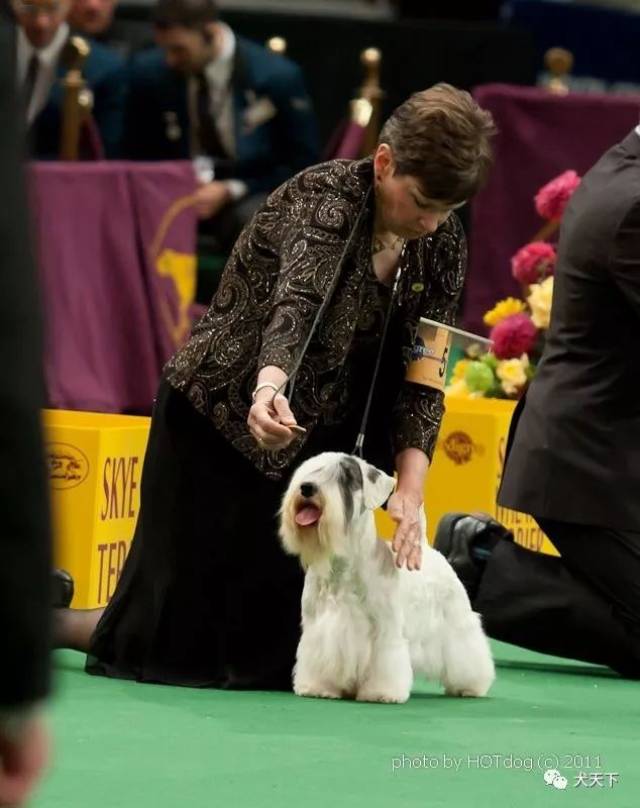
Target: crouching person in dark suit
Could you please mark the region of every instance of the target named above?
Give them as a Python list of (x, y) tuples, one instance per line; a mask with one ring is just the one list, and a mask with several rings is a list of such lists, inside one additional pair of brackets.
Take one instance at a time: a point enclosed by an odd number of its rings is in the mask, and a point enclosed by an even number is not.
[(131, 65), (131, 87), (126, 126), (126, 152), (131, 159), (144, 160), (196, 159), (201, 179), (198, 208), (205, 232), (216, 236), (221, 251), (229, 251), (241, 229), (274, 188), (318, 159), (318, 142), (315, 118), (300, 70), (293, 62), (237, 35), (219, 20), (214, 0), (160, 0), (154, 14), (156, 38), (161, 48), (139, 54)]
[[(71, 0), (11, 0), (17, 26), (14, 45), (18, 83), (25, 105), (31, 156), (37, 159), (55, 159), (59, 156), (64, 92), (62, 81), (68, 69), (66, 49), (71, 31), (66, 21)], [(119, 156), (122, 137), (127, 82), (124, 61), (117, 53), (89, 40), (90, 52), (81, 71), (93, 98), (93, 116), (106, 157), (113, 158)]]
[(640, 127), (607, 152), (586, 175), (563, 216), (550, 327), (542, 362), (513, 418), (499, 504), (532, 515), (557, 548), (562, 558), (529, 552), (513, 542), (509, 534), (495, 522), (461, 514), (446, 515), (439, 526), (436, 545), (454, 565), (492, 637), (543, 652), (610, 666), (625, 677), (640, 678), (640, 400), (637, 386), (640, 351)]

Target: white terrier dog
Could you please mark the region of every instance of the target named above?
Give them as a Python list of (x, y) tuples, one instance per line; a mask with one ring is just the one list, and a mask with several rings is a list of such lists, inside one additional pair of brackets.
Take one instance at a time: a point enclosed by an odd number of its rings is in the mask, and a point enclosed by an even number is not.
[(280, 535), (286, 552), (299, 556), (306, 574), (302, 600), (302, 630), (294, 673), (294, 690), (297, 695), (331, 698), (355, 698), (362, 701), (404, 703), (409, 697), (415, 672), (442, 683), (448, 696), (485, 696), (496, 675), (490, 649), (478, 615), (472, 611), (466, 591), (447, 561), (426, 543), (426, 520), (421, 508), (424, 546), (421, 570), (397, 569), (390, 545), (376, 536), (374, 510), (386, 502), (396, 485), (393, 478), (354, 456), (328, 452), (307, 460), (295, 472), (283, 500), (280, 516)]

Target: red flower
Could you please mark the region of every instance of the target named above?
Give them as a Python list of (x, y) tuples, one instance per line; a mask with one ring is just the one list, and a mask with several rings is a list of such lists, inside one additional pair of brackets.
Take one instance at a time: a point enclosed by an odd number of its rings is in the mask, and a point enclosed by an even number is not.
[(511, 259), (512, 274), (520, 283), (528, 285), (540, 282), (553, 273), (557, 256), (553, 246), (545, 242), (531, 242), (519, 250)]
[(490, 332), (490, 338), (493, 342), (493, 353), (499, 359), (520, 358), (522, 354), (529, 353), (533, 347), (536, 340), (537, 330), (535, 326), (528, 315), (523, 313), (517, 313), (506, 318), (499, 322)]
[(580, 183), (580, 178), (575, 171), (569, 169), (542, 187), (535, 196), (535, 207), (540, 216), (549, 220), (560, 220), (570, 198)]

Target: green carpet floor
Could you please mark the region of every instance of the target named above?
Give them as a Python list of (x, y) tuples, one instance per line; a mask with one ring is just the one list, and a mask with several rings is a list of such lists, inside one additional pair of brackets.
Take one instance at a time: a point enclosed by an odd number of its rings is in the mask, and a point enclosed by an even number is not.
[[(530, 653), (494, 642), (499, 675), (489, 698), (477, 700), (443, 698), (436, 687), (420, 682), (407, 705), (391, 706), (301, 699), (288, 694), (181, 689), (95, 678), (84, 673), (82, 655), (59, 651), (56, 657), (57, 690), (50, 714), (57, 742), (54, 764), (32, 804), (33, 808), (237, 808), (334, 808), (426, 808), (430, 806), (476, 807), (599, 806), (626, 808), (640, 805), (640, 683), (620, 680), (606, 670)], [(541, 768), (558, 768), (569, 782), (564, 791), (545, 784)], [(579, 785), (579, 771), (587, 775)]]

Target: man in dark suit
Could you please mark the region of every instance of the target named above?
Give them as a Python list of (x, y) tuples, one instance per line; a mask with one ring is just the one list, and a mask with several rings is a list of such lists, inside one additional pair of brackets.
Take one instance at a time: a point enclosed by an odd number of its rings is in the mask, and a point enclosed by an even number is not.
[(127, 155), (132, 159), (147, 160), (196, 159), (202, 181), (199, 191), (198, 211), (202, 219), (208, 221), (208, 231), (219, 238), (221, 250), (230, 249), (242, 227), (264, 200), (264, 196), (293, 174), (318, 160), (318, 143), (315, 119), (299, 68), (294, 63), (234, 34), (227, 25), (219, 21), (214, 0), (160, 0), (154, 14), (156, 37), (160, 48), (139, 54), (132, 62), (129, 107), (126, 128)]
[[(67, 71), (67, 43), (71, 32), (66, 20), (71, 0), (13, 0), (12, 4), (17, 27), (15, 46), (18, 82), (21, 89), (26, 109), (31, 155), (38, 159), (55, 159), (59, 156), (63, 97), (62, 80)], [(118, 157), (121, 144), (126, 93), (126, 74), (122, 57), (106, 48), (89, 40), (90, 52), (83, 68), (83, 74), (93, 98), (93, 116), (107, 157)]]
[(134, 52), (144, 47), (149, 47), (153, 45), (153, 33), (147, 21), (139, 20), (118, 19), (116, 15), (118, 0), (73, 0), (68, 18), (68, 23), (74, 32), (91, 39), (117, 52), (126, 59)]
[(0, 391), (0, 634), (2, 644), (0, 671), (0, 805), (22, 805), (40, 777), (48, 756), (48, 739), (40, 708), (49, 691), (50, 548), (48, 504), (40, 422), (43, 384), (40, 351), (41, 334), (35, 290), (37, 285), (31, 255), (21, 163), (21, 153), (10, 32), (5, 22), (0, 22), (0, 187), (4, 198), (0, 210), (0, 363), (3, 369), (3, 382)]
[(532, 515), (560, 552), (561, 558), (532, 553), (516, 545), (497, 523), (459, 514), (445, 517), (439, 526), (436, 546), (449, 558), (467, 586), (491, 636), (536, 650), (607, 665), (627, 677), (640, 678), (640, 401), (637, 390), (640, 349), (640, 127), (606, 153), (586, 175), (573, 196), (562, 220), (551, 321), (543, 357), (528, 391), (514, 413), (499, 504)]
[(74, 31), (98, 40), (107, 34), (114, 22), (117, 0), (72, 0), (71, 6), (68, 17), (68, 22)]

